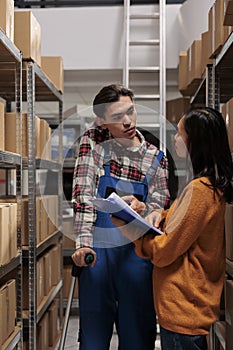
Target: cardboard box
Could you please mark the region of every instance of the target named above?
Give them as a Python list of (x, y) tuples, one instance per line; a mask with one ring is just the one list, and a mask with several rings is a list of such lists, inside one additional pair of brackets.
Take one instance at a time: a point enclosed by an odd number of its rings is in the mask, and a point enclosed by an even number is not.
[(44, 261), (43, 266), (44, 264), (44, 294), (47, 295), (48, 295), (51, 289), (52, 285), (51, 279), (52, 277), (52, 266), (51, 253), (49, 250), (43, 257)]
[(56, 266), (56, 269), (53, 269), (51, 284), (52, 282), (52, 286), (56, 286), (60, 280), (61, 278), (61, 245), (59, 244), (55, 246), (51, 249), (51, 259), (53, 266)]
[(166, 117), (169, 122), (177, 124), (185, 112), (189, 110), (191, 106), (190, 101), (190, 100), (191, 99), (182, 97), (176, 99), (170, 100), (166, 102), (166, 111), (167, 115)]
[(42, 241), (41, 234), (41, 197), (37, 196), (36, 199), (36, 230), (37, 240), (37, 244), (38, 244)]
[(16, 313), (16, 281), (13, 279), (9, 280), (6, 285), (7, 289), (7, 302), (6, 300), (7, 306), (7, 313), (8, 317), (7, 320), (7, 338), (9, 337), (12, 332), (13, 332), (15, 327)]
[(227, 258), (232, 261), (233, 261), (233, 205), (231, 204), (226, 204), (225, 217), (225, 228), (226, 246), (226, 258)]
[[(11, 113), (5, 113), (5, 148), (7, 151), (20, 154), (20, 141), (18, 137), (17, 138), (17, 134), (19, 135), (19, 133), (17, 133), (17, 126), (18, 123), (17, 118), (19, 118), (19, 115), (13, 112), (9, 112)], [(25, 157), (27, 156), (27, 115), (26, 113), (22, 113), (22, 156)]]
[[(49, 147), (51, 147), (50, 144), (51, 146), (51, 141), (50, 141), (49, 140), (49, 125), (47, 121), (43, 119), (41, 119), (40, 122), (40, 148), (41, 158), (46, 159), (51, 159), (51, 153), (49, 156)], [(50, 143), (46, 143), (49, 141)]]
[(43, 255), (42, 257), (38, 259), (36, 264), (37, 274), (37, 306), (38, 308), (42, 300), (45, 295), (45, 286), (44, 269), (44, 262)]
[(221, 50), (223, 45), (225, 41), (228, 36), (228, 28), (223, 25), (224, 21), (224, 1), (222, 0), (216, 0), (213, 6), (214, 6), (214, 44), (213, 48), (212, 57), (214, 57), (218, 55)]
[(46, 312), (43, 317), (40, 321), (37, 328), (37, 348), (38, 350), (42, 350), (49, 349), (49, 334), (50, 330), (49, 329), (49, 323), (48, 312)]
[(56, 299), (51, 305), (48, 311), (49, 323), (49, 346), (52, 347), (55, 345), (56, 339), (59, 331), (58, 326), (58, 302)]
[(31, 60), (41, 67), (41, 27), (39, 23), (36, 18), (31, 11), (20, 11), (15, 13), (14, 20), (14, 42), (18, 49), (22, 51), (23, 59), (27, 60)]
[(226, 26), (231, 25), (229, 26), (233, 25), (233, 1), (231, 0), (224, 0), (224, 25)]
[(3, 265), (9, 262), (10, 258), (10, 248), (9, 229), (9, 205), (2, 203), (0, 203), (0, 265)]
[(210, 31), (205, 31), (207, 32), (202, 33), (201, 40), (201, 74), (202, 76), (205, 71), (206, 67), (209, 64), (213, 64), (213, 59), (208, 58), (211, 56), (212, 50), (211, 39), (211, 35)]
[(0, 101), (0, 150), (5, 150), (5, 121), (4, 112), (5, 108), (4, 103)]
[(40, 121), (41, 121), (39, 117), (35, 116), (35, 121), (36, 137), (36, 158), (41, 158), (41, 154), (40, 139), (40, 131), (41, 133), (40, 125)]
[(214, 30), (215, 13), (215, 9), (214, 4), (210, 9), (208, 13), (208, 30), (210, 38), (210, 54), (209, 58), (212, 58), (212, 55), (214, 51), (214, 36), (215, 28)]
[(179, 65), (178, 78), (178, 82), (179, 90), (185, 97), (186, 95), (185, 91), (186, 91), (188, 84), (189, 75), (188, 56), (188, 52), (186, 51), (181, 51), (179, 55)]
[(12, 279), (2, 286), (0, 290), (0, 316), (1, 320), (0, 325), (1, 323), (0, 338), (0, 346), (2, 345), (14, 330), (15, 326), (16, 310), (16, 285), (15, 280)]
[(64, 92), (64, 74), (63, 61), (62, 57), (58, 56), (42, 56), (41, 59), (41, 67), (42, 71), (46, 74), (50, 81), (52, 82), (56, 89), (62, 93)]
[(0, 325), (1, 323), (0, 332), (0, 349), (2, 344), (3, 344), (7, 337), (7, 327), (6, 323), (7, 317), (7, 306), (6, 308), (7, 291), (4, 285), (0, 290)]
[(9, 203), (9, 230), (10, 248), (10, 259), (11, 259), (17, 256), (18, 251), (17, 248), (17, 203)]
[(14, 42), (14, 0), (1, 0), (0, 3), (0, 27), (4, 32), (9, 39), (13, 42)]
[(201, 78), (202, 73), (201, 70), (201, 57), (202, 59), (201, 49), (202, 45), (201, 44), (201, 40), (194, 40), (190, 48), (189, 65), (189, 69), (190, 73), (189, 82), (191, 85), (196, 79), (200, 80)]
[(48, 197), (46, 196), (42, 196), (41, 199), (40, 209), (41, 217), (41, 228), (40, 237), (41, 241), (43, 241), (47, 238), (48, 234), (48, 224), (49, 226), (48, 219)]

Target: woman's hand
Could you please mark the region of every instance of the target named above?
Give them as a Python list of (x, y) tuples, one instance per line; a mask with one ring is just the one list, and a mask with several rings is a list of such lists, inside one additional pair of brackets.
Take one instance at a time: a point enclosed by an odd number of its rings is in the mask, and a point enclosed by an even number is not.
[(144, 203), (140, 201), (135, 197), (132, 195), (128, 195), (130, 196), (123, 196), (122, 199), (128, 203), (132, 209), (136, 211), (136, 212), (140, 214), (144, 211), (146, 207), (145, 203)]
[(160, 212), (155, 210), (153, 211), (145, 218), (148, 223), (155, 227), (159, 229), (160, 227), (161, 229), (161, 221), (162, 217)]
[(84, 247), (76, 250), (72, 255), (72, 259), (75, 265), (78, 266), (82, 267), (83, 266), (88, 266), (85, 261), (85, 256), (88, 254), (92, 254), (94, 258), (93, 262), (90, 265), (93, 267), (96, 263), (96, 254), (94, 250), (88, 247)]

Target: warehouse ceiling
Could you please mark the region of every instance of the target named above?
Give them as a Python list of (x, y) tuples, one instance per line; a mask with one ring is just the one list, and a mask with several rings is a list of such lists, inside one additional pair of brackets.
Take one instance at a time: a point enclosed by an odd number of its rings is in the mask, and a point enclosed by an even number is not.
[[(15, 7), (24, 8), (41, 7), (39, 8), (54, 7), (66, 7), (91, 6), (107, 6), (120, 5), (124, 3), (124, 0), (70, 0), (15, 0)], [(131, 0), (131, 5), (140, 5), (155, 4), (159, 3), (159, 0)], [(185, 2), (187, 0), (166, 0), (167, 5), (168, 4), (180, 4)]]

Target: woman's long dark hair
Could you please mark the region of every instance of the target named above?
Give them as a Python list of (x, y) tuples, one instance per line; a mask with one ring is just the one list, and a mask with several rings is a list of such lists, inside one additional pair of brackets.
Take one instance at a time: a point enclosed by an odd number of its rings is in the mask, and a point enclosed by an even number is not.
[(226, 201), (230, 203), (233, 199), (233, 188), (232, 184), (233, 172), (233, 163), (229, 145), (227, 132), (225, 123), (221, 113), (216, 110), (209, 107), (202, 107), (200, 108), (194, 108), (189, 110), (184, 117), (184, 127), (188, 137), (187, 146), (192, 164), (194, 178), (198, 178), (204, 176), (209, 179), (215, 191), (221, 190)]

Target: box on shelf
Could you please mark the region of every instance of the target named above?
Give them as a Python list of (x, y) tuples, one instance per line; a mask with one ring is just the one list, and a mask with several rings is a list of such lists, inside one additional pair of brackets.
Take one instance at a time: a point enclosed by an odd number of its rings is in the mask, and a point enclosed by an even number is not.
[(49, 308), (48, 312), (49, 320), (49, 345), (50, 347), (54, 347), (59, 331), (58, 324), (58, 300), (55, 300), (51, 305)]
[(179, 54), (179, 59), (178, 82), (179, 90), (184, 96), (188, 96), (188, 94), (186, 92), (188, 84), (188, 73), (189, 69), (188, 62), (188, 52), (186, 51), (181, 51)]
[(57, 89), (59, 91), (62, 93), (64, 92), (64, 75), (63, 60), (61, 56), (42, 56), (41, 59), (41, 67), (42, 71), (46, 74), (49, 79)]
[(3, 265), (9, 262), (10, 258), (10, 246), (9, 227), (9, 208), (8, 204), (0, 203), (0, 265)]
[(15, 326), (16, 306), (16, 283), (14, 279), (11, 279), (5, 284), (1, 287), (0, 292), (0, 321), (1, 326), (0, 335), (0, 348), (2, 348), (2, 345), (14, 330)]
[[(16, 153), (20, 154), (20, 147), (19, 143), (20, 141), (17, 137), (17, 118), (19, 118), (19, 115), (13, 112), (9, 112), (11, 113), (5, 113), (5, 149), (10, 152)], [(22, 156), (26, 157), (27, 155), (27, 114), (22, 112)]]
[(186, 111), (191, 107), (190, 100), (190, 98), (180, 97), (182, 98), (177, 98), (166, 102), (166, 113), (167, 113), (166, 117), (169, 122), (174, 123), (178, 123), (181, 118)]
[(14, 42), (14, 0), (1, 0), (0, 3), (0, 27), (4, 32), (9, 39), (13, 42)]
[(37, 328), (37, 346), (38, 350), (47, 349), (49, 349), (49, 321), (48, 312), (46, 312), (40, 321)]
[(61, 278), (61, 270), (60, 266), (61, 254), (61, 245), (59, 244), (55, 246), (51, 249), (51, 261), (53, 262), (53, 266), (56, 266), (56, 268), (57, 269), (53, 270), (52, 279), (51, 284), (52, 282), (52, 286), (56, 286), (60, 280)]
[(195, 85), (196, 87), (199, 85), (202, 74), (201, 69), (201, 60), (202, 56), (201, 51), (202, 46), (201, 44), (201, 40), (194, 40), (189, 50), (189, 73), (190, 71), (188, 85)]
[(226, 26), (231, 25), (229, 26), (233, 25), (233, 0), (224, 0), (224, 25)]
[(48, 252), (43, 255), (44, 263), (43, 262), (44, 268), (44, 294), (47, 295), (48, 295), (51, 289), (52, 285), (51, 279), (52, 277), (52, 267), (51, 254), (49, 250)]
[(0, 101), (0, 150), (5, 150), (5, 123), (4, 112), (5, 108), (4, 103)]
[(14, 42), (18, 49), (22, 51), (23, 59), (27, 60), (31, 60), (36, 63), (40, 68), (41, 64), (41, 26), (31, 11), (16, 11), (14, 17)]
[(10, 259), (11, 259), (17, 256), (17, 203), (9, 203), (9, 230), (10, 248)]
[(51, 130), (47, 121), (43, 119), (40, 119), (40, 142), (39, 140), (40, 148), (40, 152), (41, 158), (49, 160), (51, 159)]
[(225, 42), (231, 31), (231, 28), (224, 26), (224, 0), (216, 0), (214, 4), (209, 11), (208, 17), (209, 21), (209, 31), (211, 32), (211, 36), (212, 50), (211, 58), (213, 58), (217, 56), (221, 50)]
[(202, 33), (201, 40), (201, 73), (202, 75), (205, 71), (207, 65), (209, 64), (213, 64), (213, 59), (208, 58), (211, 56), (212, 50), (211, 39), (211, 35), (210, 31), (205, 31), (207, 32)]

